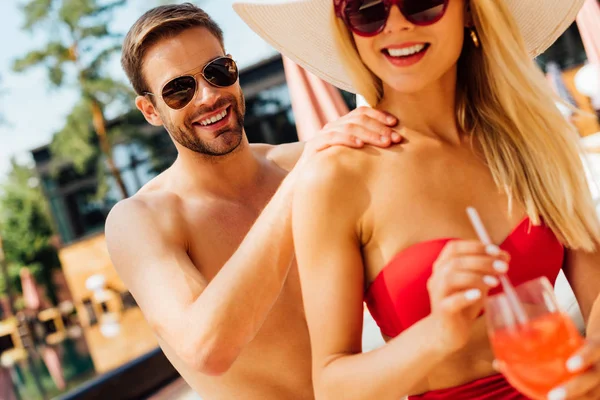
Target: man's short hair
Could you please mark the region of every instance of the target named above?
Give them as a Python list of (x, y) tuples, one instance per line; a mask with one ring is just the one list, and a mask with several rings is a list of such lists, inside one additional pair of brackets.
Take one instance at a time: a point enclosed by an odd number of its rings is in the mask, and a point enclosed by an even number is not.
[(173, 37), (190, 28), (201, 27), (206, 29), (218, 39), (224, 49), (223, 31), (218, 25), (205, 11), (190, 3), (183, 4), (166, 5), (153, 8), (145, 13), (136, 21), (127, 34), (123, 46), (121, 61), (122, 66), (136, 93), (140, 95), (149, 90), (142, 71), (144, 57), (148, 49), (160, 40)]

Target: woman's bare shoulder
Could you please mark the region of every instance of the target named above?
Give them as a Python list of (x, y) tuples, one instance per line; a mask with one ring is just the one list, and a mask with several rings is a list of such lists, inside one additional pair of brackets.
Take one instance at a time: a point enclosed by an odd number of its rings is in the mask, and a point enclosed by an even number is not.
[(378, 157), (385, 149), (370, 148), (360, 149), (353, 149), (340, 146), (335, 146), (320, 152), (312, 157), (299, 173), (296, 191), (311, 197), (311, 202), (337, 203), (338, 207), (353, 202), (349, 201), (340, 202), (339, 200), (356, 199), (370, 192), (370, 183), (377, 168)]

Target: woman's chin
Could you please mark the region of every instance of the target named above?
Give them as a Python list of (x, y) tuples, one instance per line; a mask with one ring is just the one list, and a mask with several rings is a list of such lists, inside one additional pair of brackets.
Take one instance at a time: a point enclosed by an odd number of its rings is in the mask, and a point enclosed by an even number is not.
[(402, 80), (384, 81), (384, 92), (392, 91), (399, 94), (408, 95), (416, 94), (423, 91), (429, 84), (425, 80), (421, 81), (413, 78), (410, 79)]

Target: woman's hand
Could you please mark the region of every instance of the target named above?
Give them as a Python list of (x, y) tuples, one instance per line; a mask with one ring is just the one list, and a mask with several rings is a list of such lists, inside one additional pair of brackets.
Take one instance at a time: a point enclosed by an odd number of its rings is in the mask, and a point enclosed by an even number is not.
[(473, 323), (479, 316), (483, 308), (483, 300), (488, 293), (490, 289), (499, 285), (498, 275), (507, 272), (510, 258), (508, 253), (493, 245), (487, 247), (479, 241), (456, 240), (448, 243), (440, 254), (433, 266), (433, 272), (427, 284), (431, 303), (431, 316), (437, 321), (437, 325), (442, 333), (441, 344), (446, 351), (453, 352), (463, 347), (469, 340)]
[(567, 369), (573, 372), (582, 372), (570, 380), (560, 387), (554, 389), (548, 395), (548, 400), (593, 400), (600, 399), (600, 338), (587, 338), (585, 346), (567, 361)]

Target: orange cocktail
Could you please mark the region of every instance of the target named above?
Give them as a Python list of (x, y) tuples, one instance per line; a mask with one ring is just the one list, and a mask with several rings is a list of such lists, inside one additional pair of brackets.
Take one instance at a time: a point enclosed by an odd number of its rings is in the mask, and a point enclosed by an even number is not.
[(546, 399), (548, 392), (566, 382), (575, 375), (566, 369), (567, 360), (583, 345), (584, 340), (569, 317), (560, 311), (551, 286), (546, 278), (540, 278), (515, 287), (516, 293), (526, 314), (526, 322), (519, 321), (504, 294), (492, 296), (487, 300), (486, 310), (490, 340), (496, 358), (504, 364), (503, 373), (512, 385), (518, 390), (529, 397), (536, 399)]
[(555, 312), (532, 319), (525, 325), (493, 332), (490, 338), (496, 358), (504, 363), (505, 367), (504, 374), (519, 391), (532, 398), (546, 398), (549, 391), (563, 384), (575, 375), (567, 370), (566, 365), (568, 359), (583, 345), (583, 341), (569, 317), (559, 312)]

